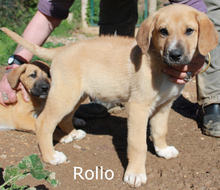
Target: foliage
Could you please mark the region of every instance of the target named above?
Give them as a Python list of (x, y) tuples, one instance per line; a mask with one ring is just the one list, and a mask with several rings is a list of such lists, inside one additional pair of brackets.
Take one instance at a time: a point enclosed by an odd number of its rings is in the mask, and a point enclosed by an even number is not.
[(16, 48), (17, 44), (2, 32), (0, 32), (0, 65), (6, 65), (7, 61), (7, 60), (13, 53), (13, 52)]
[[(37, 9), (38, 0), (0, 0), (0, 27), (5, 26), (3, 27), (7, 27), (12, 30), (21, 35), (29, 22), (34, 15), (36, 13)], [(51, 35), (54, 36), (63, 36), (61, 37), (71, 36), (72, 31), (80, 27), (81, 13), (81, 2), (80, 0), (76, 0), (73, 5), (70, 9), (70, 12), (73, 13), (73, 22), (70, 23), (66, 20), (62, 21), (62, 22), (59, 27), (56, 28)], [(0, 32), (0, 65), (6, 65), (8, 57), (11, 56), (16, 48), (17, 44), (8, 37), (2, 32)], [(60, 46), (62, 44), (56, 44), (58, 45), (53, 45), (56, 47)], [(37, 59), (35, 56), (33, 60)]]
[(0, 26), (5, 26), (11, 28), (23, 28), (30, 20), (36, 11), (37, 10), (37, 6), (38, 0), (10, 0), (4, 1), (6, 0), (0, 0)]
[(73, 13), (73, 21), (77, 23), (80, 23), (81, 21), (81, 0), (75, 0), (73, 5), (70, 9), (70, 12)]
[[(87, 20), (88, 25), (97, 25), (99, 20), (99, 6), (100, 0), (93, 0), (93, 5), (94, 3), (93, 10), (94, 14), (92, 17), (91, 12), (92, 9), (91, 4), (91, 0), (88, 0), (87, 13), (87, 17), (86, 22)], [(92, 22), (94, 23), (91, 23), (91, 18), (93, 20)]]
[(55, 174), (54, 172), (50, 172), (46, 170), (43, 170), (43, 169), (45, 165), (41, 162), (40, 158), (35, 154), (33, 154), (28, 157), (24, 157), (17, 166), (11, 165), (13, 166), (9, 166), (4, 170), (3, 177), (5, 182), (4, 184), (0, 186), (0, 190), (5, 190), (7, 186), (7, 189), (10, 190), (20, 190), (25, 189), (29, 186), (26, 185), (22, 186), (18, 186), (15, 182), (21, 179), (22, 179), (28, 175), (33, 175), (31, 176), (38, 180), (44, 179), (54, 187), (56, 187), (59, 183), (59, 181), (55, 179)]

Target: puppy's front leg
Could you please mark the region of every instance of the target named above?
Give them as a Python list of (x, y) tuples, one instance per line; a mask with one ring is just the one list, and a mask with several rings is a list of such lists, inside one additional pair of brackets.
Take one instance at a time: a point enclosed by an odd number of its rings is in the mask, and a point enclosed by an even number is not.
[(55, 151), (53, 147), (53, 133), (58, 123), (57, 121), (52, 119), (48, 113), (43, 111), (37, 119), (36, 122), (36, 134), (41, 152), (44, 162), (51, 163), (49, 164), (56, 165), (64, 162), (68, 159), (67, 158), (62, 152)]
[(164, 104), (157, 108), (151, 117), (150, 123), (151, 125), (151, 134), (154, 144), (155, 150), (158, 156), (163, 157), (167, 159), (169, 159), (177, 157), (179, 153), (177, 149), (173, 146), (167, 146), (166, 137), (168, 129), (168, 119), (171, 106), (173, 101), (171, 101)]
[(134, 102), (130, 102), (129, 105), (128, 131), (128, 161), (129, 161), (125, 174), (124, 181), (133, 187), (138, 187), (146, 183), (147, 180), (145, 168), (146, 156), (147, 149), (146, 138), (147, 126), (147, 122), (149, 115), (150, 110), (148, 106), (146, 104)]

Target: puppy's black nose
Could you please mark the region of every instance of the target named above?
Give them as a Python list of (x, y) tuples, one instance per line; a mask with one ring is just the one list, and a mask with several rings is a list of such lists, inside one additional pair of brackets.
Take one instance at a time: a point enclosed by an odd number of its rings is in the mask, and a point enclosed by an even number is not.
[(180, 49), (176, 49), (171, 51), (170, 50), (169, 57), (171, 61), (178, 61), (182, 58), (183, 54), (183, 51)]
[(41, 88), (41, 92), (47, 92), (49, 90), (49, 86), (47, 85), (42, 85)]

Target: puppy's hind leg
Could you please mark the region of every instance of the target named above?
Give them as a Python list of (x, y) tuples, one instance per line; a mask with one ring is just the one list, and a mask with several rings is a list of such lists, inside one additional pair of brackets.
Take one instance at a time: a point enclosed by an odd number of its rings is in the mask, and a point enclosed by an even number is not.
[[(75, 112), (78, 108), (81, 103), (82, 102), (84, 101), (86, 97), (82, 97), (80, 101), (77, 104), (72, 112), (62, 119), (62, 120), (59, 124), (59, 126), (62, 130), (68, 134), (69, 135), (64, 136), (60, 141), (62, 143), (69, 143), (73, 141), (74, 140), (78, 140), (83, 139), (86, 135), (86, 133), (82, 130), (77, 130), (75, 129), (73, 124), (75, 124), (75, 120), (80, 119), (76, 118), (73, 118)], [(83, 122), (85, 123), (86, 122), (82, 120), (82, 122)]]
[(179, 153), (177, 149), (173, 146), (167, 146), (166, 137), (168, 129), (168, 119), (170, 110), (172, 103), (172, 101), (171, 101), (169, 102), (168, 102), (156, 109), (154, 113), (151, 117), (150, 123), (151, 125), (151, 136), (153, 140), (156, 153), (158, 156), (163, 157), (166, 159), (169, 159), (177, 157)]

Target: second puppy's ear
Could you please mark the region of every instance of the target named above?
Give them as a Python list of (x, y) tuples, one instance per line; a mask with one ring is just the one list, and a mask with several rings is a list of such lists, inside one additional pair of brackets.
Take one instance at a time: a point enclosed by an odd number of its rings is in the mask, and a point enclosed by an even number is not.
[(21, 74), (25, 72), (27, 65), (28, 64), (24, 64), (20, 66), (15, 68), (8, 73), (7, 78), (8, 81), (12, 89), (15, 89), (18, 84), (19, 83)]

